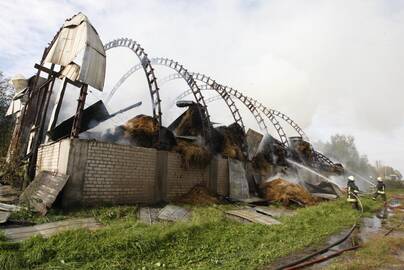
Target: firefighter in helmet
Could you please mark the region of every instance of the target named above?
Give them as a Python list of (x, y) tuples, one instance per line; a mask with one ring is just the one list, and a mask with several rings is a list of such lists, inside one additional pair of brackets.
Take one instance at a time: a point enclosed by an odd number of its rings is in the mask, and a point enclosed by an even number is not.
[(378, 177), (377, 180), (378, 182), (376, 188), (377, 189), (373, 197), (373, 200), (377, 200), (375, 199), (380, 195), (384, 201), (386, 201), (385, 186), (385, 185), (382, 178), (380, 177)]
[(347, 202), (349, 202), (351, 203), (353, 208), (358, 209), (359, 209), (358, 200), (357, 195), (358, 197), (359, 189), (355, 183), (355, 178), (354, 176), (350, 176), (348, 177), (347, 190)]

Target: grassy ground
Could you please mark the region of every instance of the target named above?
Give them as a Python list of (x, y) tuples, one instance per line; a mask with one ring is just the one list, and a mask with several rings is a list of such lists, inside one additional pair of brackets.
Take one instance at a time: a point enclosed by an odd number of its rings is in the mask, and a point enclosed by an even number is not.
[(394, 217), (390, 218), (385, 228), (394, 228), (394, 230), (389, 236), (384, 236), (384, 231), (375, 235), (361, 248), (356, 252), (350, 252), (345, 254), (332, 263), (326, 270), (361, 270), (384, 269), (403, 269), (404, 261), (404, 224), (400, 224), (404, 219), (404, 213), (396, 213)]
[[(328, 236), (352, 225), (359, 213), (355, 211), (341, 199), (333, 202), (322, 203), (316, 206), (297, 210), (297, 214), (291, 217), (283, 217), (281, 225), (266, 226), (257, 224), (242, 224), (225, 218), (223, 211), (227, 206), (193, 207), (192, 221), (157, 224), (150, 226), (144, 225), (136, 220), (136, 208), (126, 207), (102, 208), (90, 211), (77, 211), (70, 213), (51, 213), (47, 220), (54, 220), (74, 216), (94, 216), (106, 225), (103, 229), (93, 232), (83, 230), (69, 231), (47, 239), (36, 237), (16, 245), (0, 244), (0, 265), (5, 269), (156, 269), (164, 268), (173, 269), (255, 269), (268, 264), (279, 258), (309, 245), (318, 244)], [(366, 212), (370, 213), (380, 207), (380, 203), (365, 199)], [(31, 216), (32, 221), (40, 222), (45, 221)]]

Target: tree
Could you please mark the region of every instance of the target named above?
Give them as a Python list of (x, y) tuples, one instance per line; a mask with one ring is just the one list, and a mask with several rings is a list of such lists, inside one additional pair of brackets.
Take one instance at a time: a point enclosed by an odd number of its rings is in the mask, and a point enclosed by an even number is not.
[(366, 155), (361, 155), (358, 151), (355, 144), (355, 140), (353, 136), (350, 136), (337, 134), (332, 136), (329, 142), (319, 142), (317, 147), (327, 156), (334, 160), (334, 161), (342, 163), (346, 169), (367, 177), (370, 176), (377, 177), (377, 171), (375, 167), (370, 164), (368, 159)]
[(13, 87), (9, 83), (9, 79), (5, 77), (0, 70), (0, 158), (6, 155), (10, 139), (12, 133), (12, 129), (14, 120), (13, 117), (6, 117), (5, 115), (13, 96), (14, 91)]

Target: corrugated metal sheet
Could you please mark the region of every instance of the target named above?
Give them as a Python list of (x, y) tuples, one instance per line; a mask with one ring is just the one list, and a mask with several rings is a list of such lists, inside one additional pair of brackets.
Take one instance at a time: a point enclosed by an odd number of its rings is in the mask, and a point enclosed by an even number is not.
[(55, 42), (49, 51), (45, 59), (45, 62), (57, 64), (66, 67), (61, 76), (65, 76), (74, 81), (78, 80), (102, 91), (104, 84), (105, 77), (106, 57), (105, 51), (102, 43), (96, 31), (89, 21), (87, 17), (81, 13), (79, 13), (69, 20), (65, 22)]
[(15, 94), (12, 101), (9, 106), (8, 111), (7, 109), (6, 116), (8, 116), (17, 113), (22, 110), (23, 105), (21, 100), (26, 92), (28, 88), (25, 88), (19, 92)]

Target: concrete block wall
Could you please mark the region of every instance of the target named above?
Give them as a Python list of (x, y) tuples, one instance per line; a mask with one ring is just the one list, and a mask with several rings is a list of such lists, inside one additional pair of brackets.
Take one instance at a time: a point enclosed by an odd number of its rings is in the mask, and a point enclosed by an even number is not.
[(38, 170), (46, 170), (55, 171), (70, 175), (69, 179), (62, 193), (62, 205), (66, 207), (78, 205), (92, 205), (105, 203), (120, 204), (131, 204), (138, 203), (151, 204), (163, 201), (170, 201), (186, 193), (197, 184), (204, 184), (212, 191), (224, 196), (228, 195), (228, 167), (226, 159), (215, 158), (207, 168), (201, 169), (190, 168), (186, 170), (182, 167), (181, 155), (175, 153), (126, 145), (120, 145), (90, 140), (66, 139), (56, 143), (41, 146), (38, 161)]

